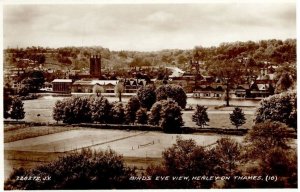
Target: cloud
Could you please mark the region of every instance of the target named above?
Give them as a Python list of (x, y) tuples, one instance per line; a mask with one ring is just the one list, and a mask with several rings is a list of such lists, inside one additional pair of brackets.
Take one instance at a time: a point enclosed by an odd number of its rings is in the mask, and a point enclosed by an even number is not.
[(37, 45), (53, 47), (72, 45), (76, 46), (87, 45), (100, 45), (115, 50), (127, 49), (132, 50), (155, 50), (169, 48), (192, 48), (196, 45), (201, 45), (206, 46), (217, 45), (222, 42), (266, 39), (275, 38), (279, 38), (283, 39), (296, 37), (296, 7), (295, 3), (279, 3), (275, 4), (265, 3), (256, 4), (252, 3), (232, 3), (218, 4), (209, 3), (205, 4), (137, 4), (81, 5), (4, 5), (4, 47), (11, 46), (28, 46)]

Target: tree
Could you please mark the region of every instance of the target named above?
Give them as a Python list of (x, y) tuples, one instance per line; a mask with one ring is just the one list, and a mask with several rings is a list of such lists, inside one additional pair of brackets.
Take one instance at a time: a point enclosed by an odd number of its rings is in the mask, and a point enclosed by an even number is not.
[(253, 126), (247, 134), (245, 140), (246, 143), (248, 143), (246, 146), (247, 156), (251, 158), (260, 156), (266, 152), (271, 148), (276, 147), (280, 147), (284, 149), (288, 149), (289, 148), (288, 144), (289, 138), (289, 129), (285, 124), (278, 122), (270, 120), (267, 120), (262, 123), (258, 123)]
[(102, 92), (103, 93), (104, 93), (104, 89), (101, 85), (97, 83), (93, 88), (93, 93), (96, 93), (97, 96), (100, 96)]
[(125, 90), (123, 82), (118, 82), (118, 83), (115, 87), (114, 92), (115, 90), (115, 95), (119, 98), (119, 102), (122, 102), (122, 94)]
[(176, 102), (177, 102), (179, 106), (184, 110), (187, 102), (187, 98), (186, 94), (181, 86), (173, 84), (166, 84), (168, 85), (163, 85), (156, 89), (156, 95), (157, 101), (163, 100), (172, 99)]
[(147, 113), (147, 109), (145, 108), (140, 108), (136, 113), (136, 118), (135, 123), (138, 124), (147, 124), (148, 118)]
[(21, 96), (28, 96), (30, 91), (29, 85), (27, 85), (23, 86), (18, 92), (18, 95)]
[(160, 112), (162, 108), (162, 101), (159, 101), (155, 103), (154, 104), (151, 108), (149, 116), (148, 123), (151, 125), (157, 126), (159, 125), (160, 117)]
[(207, 111), (207, 108), (203, 106), (199, 105), (197, 105), (196, 108), (196, 110), (192, 117), (192, 121), (197, 123), (195, 124), (199, 126), (202, 128), (206, 125), (207, 126), (208, 124), (206, 123), (210, 121), (209, 120), (208, 115), (206, 109)]
[(86, 123), (95, 122), (106, 123), (110, 121), (110, 112), (111, 106), (107, 99), (102, 96), (89, 96), (77, 97), (73, 97), (67, 98), (59, 102), (57, 102), (53, 110), (53, 118), (58, 121), (62, 119), (64, 123), (72, 124), (77, 123)]
[(9, 84), (5, 84), (4, 88), (4, 92), (3, 99), (4, 97), (3, 103), (3, 107), (4, 117), (5, 119), (9, 117), (10, 116), (10, 112), (12, 101), (13, 100), (11, 96), (11, 95), (13, 91), (10, 86)]
[(159, 126), (162, 127), (163, 131), (168, 133), (172, 133), (181, 132), (181, 126), (185, 125), (184, 124), (182, 117), (181, 109), (176, 102), (172, 101), (163, 101), (162, 103), (162, 107), (160, 113), (160, 117)]
[(283, 73), (276, 84), (275, 94), (276, 93), (281, 93), (288, 90), (293, 84), (293, 81), (288, 73)]
[(15, 98), (12, 100), (11, 111), (10, 116), (12, 119), (16, 119), (18, 121), (20, 119), (24, 119), (25, 115), (24, 109), (23, 107), (23, 103), (20, 98)]
[(234, 59), (216, 59), (208, 64), (207, 63), (208, 67), (209, 74), (221, 80), (222, 84), (226, 86), (225, 90), (225, 94), (224, 97), (226, 102), (226, 106), (229, 106), (230, 96), (229, 92), (234, 86), (234, 85), (238, 84), (243, 73), (242, 65), (237, 61)]
[(245, 115), (241, 108), (237, 107), (234, 107), (236, 108), (232, 111), (234, 112), (230, 114), (230, 118), (232, 125), (235, 125), (238, 130), (238, 127), (244, 124), (245, 124), (246, 120)]
[(108, 123), (110, 120), (110, 115), (111, 105), (108, 100), (105, 97), (101, 96), (99, 97), (90, 97), (89, 105), (90, 107), (91, 118), (93, 122), (106, 123)]
[(263, 156), (265, 157), (261, 159), (260, 166), (264, 175), (276, 175), (280, 177), (287, 176), (296, 176), (297, 174), (297, 155), (295, 150), (289, 150), (283, 149), (280, 147), (275, 147), (271, 149)]
[(111, 123), (116, 124), (123, 124), (125, 120), (125, 114), (123, 104), (120, 102), (116, 102), (118, 103), (114, 103), (111, 109), (110, 113), (111, 119)]
[(57, 122), (60, 121), (64, 120), (64, 111), (65, 103), (63, 101), (59, 100), (58, 101), (57, 100), (53, 109), (53, 119), (57, 121)]
[(131, 97), (125, 107), (125, 122), (129, 124), (132, 123), (134, 123), (136, 118), (136, 113), (137, 111), (140, 107), (140, 103), (137, 97), (136, 96), (132, 96), (134, 97)]
[(264, 99), (260, 102), (260, 105), (256, 112), (256, 117), (255, 121), (256, 123), (260, 123), (265, 121), (269, 119), (269, 120), (278, 121), (284, 123), (289, 126), (295, 128), (293, 129), (297, 130), (297, 96), (295, 91), (290, 91), (283, 93), (274, 95)]
[[(25, 170), (24, 168), (16, 169), (5, 183), (5, 190), (45, 190), (54, 189), (58, 190), (77, 189), (129, 189), (136, 188), (137, 182), (129, 179), (132, 176), (136, 176), (136, 170), (125, 166), (123, 157), (110, 149), (105, 151), (99, 151), (83, 150), (80, 152), (72, 153), (50, 163), (38, 166), (32, 169)], [(28, 177), (34, 175), (44, 177), (50, 176), (51, 180), (29, 181), (17, 180), (16, 178), (23, 176), (23, 177), (27, 176)]]
[(231, 138), (226, 137), (218, 140), (216, 141), (217, 145), (212, 149), (216, 159), (218, 159), (218, 164), (220, 168), (217, 172), (221, 175), (233, 174), (240, 161), (240, 154), (241, 148), (239, 144)]
[(34, 71), (29, 74), (29, 81), (30, 91), (35, 92), (39, 90), (44, 84), (45, 80), (44, 75), (42, 71)]
[[(155, 178), (156, 175), (171, 176), (188, 176), (193, 177), (199, 175), (215, 175), (214, 169), (217, 165), (215, 160), (210, 152), (203, 147), (196, 145), (195, 141), (191, 139), (187, 140), (184, 140), (177, 136), (176, 142), (173, 146), (167, 149), (163, 153), (163, 162), (162, 166), (158, 167), (149, 167), (147, 170), (147, 174), (151, 175)], [(190, 180), (179, 181), (162, 181), (156, 182), (152, 180), (151, 183), (153, 188), (202, 188), (210, 188), (214, 181), (201, 180), (199, 181), (194, 181)]]
[(147, 110), (150, 110), (153, 104), (155, 103), (156, 99), (155, 86), (151, 84), (152, 85), (147, 85), (144, 87), (139, 88), (137, 92), (137, 96), (140, 102), (142, 107), (147, 108)]
[(275, 181), (264, 182), (264, 180), (250, 183), (248, 186), (253, 187), (275, 188), (293, 187), (297, 187), (297, 158), (296, 151), (294, 147), (290, 146), (289, 129), (285, 124), (278, 122), (270, 120), (266, 120), (265, 122), (256, 124), (247, 134), (245, 140), (244, 150), (242, 155), (244, 164), (247, 168), (246, 171), (252, 175), (260, 175), (263, 177), (270, 175), (275, 175), (279, 178)]

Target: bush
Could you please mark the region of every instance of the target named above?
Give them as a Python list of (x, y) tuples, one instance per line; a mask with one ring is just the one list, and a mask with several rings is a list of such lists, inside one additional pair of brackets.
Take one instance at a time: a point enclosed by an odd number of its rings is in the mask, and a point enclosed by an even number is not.
[(256, 123), (260, 123), (265, 121), (269, 119), (269, 120), (282, 122), (289, 126), (294, 128), (296, 131), (297, 127), (297, 96), (295, 91), (291, 92), (286, 92), (284, 93), (271, 96), (261, 101), (260, 106), (257, 111), (256, 114), (256, 120), (255, 118)]
[(165, 100), (166, 100), (169, 98), (173, 99), (174, 101), (178, 103), (179, 106), (183, 109), (185, 109), (187, 102), (187, 98), (186, 94), (181, 86), (172, 84), (166, 84), (168, 85), (163, 85), (156, 89), (156, 101)]
[[(34, 190), (43, 189), (41, 190), (50, 189), (115, 189), (117, 188), (122, 189), (135, 188), (136, 183), (134, 183), (129, 180), (130, 176), (136, 175), (135, 170), (125, 167), (124, 160), (121, 156), (110, 150), (102, 151), (98, 152), (89, 150), (83, 150), (80, 152), (71, 154), (51, 163), (37, 167), (31, 170), (17, 169), (12, 173), (5, 183), (5, 190)], [(50, 176), (52, 180), (28, 181), (16, 180), (17, 176)]]

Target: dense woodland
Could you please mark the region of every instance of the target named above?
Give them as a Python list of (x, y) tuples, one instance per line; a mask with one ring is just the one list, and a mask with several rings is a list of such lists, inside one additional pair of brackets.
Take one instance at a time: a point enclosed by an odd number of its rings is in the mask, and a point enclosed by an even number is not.
[(185, 70), (188, 66), (186, 64), (195, 54), (196, 51), (200, 57), (199, 59), (208, 63), (218, 60), (240, 59), (246, 57), (251, 58), (257, 62), (266, 61), (278, 64), (288, 62), (292, 63), (296, 61), (296, 39), (279, 40), (273, 39), (271, 40), (263, 40), (256, 42), (251, 41), (243, 42), (222, 43), (218, 46), (208, 47), (197, 46), (193, 49), (189, 50), (171, 49), (152, 52), (148, 52), (128, 51), (124, 50), (120, 51), (113, 51), (99, 46), (93, 47), (65, 47), (53, 49), (51, 48), (38, 47), (16, 48), (8, 48), (4, 50), (5, 60), (6, 66), (17, 65), (17, 59), (30, 59), (36, 61), (37, 64), (44, 64), (47, 68), (47, 66), (59, 68), (78, 69), (88, 68), (89, 64), (89, 57), (92, 55), (101, 55), (103, 65), (102, 67), (110, 70), (117, 69), (121, 69), (130, 67), (153, 66), (157, 67), (162, 66), (169, 65), (177, 66)]

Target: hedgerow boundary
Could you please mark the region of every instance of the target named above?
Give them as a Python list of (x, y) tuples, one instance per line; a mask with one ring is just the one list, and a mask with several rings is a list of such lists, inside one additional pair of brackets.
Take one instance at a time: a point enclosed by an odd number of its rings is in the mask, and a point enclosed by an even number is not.
[[(36, 122), (14, 121), (4, 121), (4, 125), (7, 124), (22, 124), (30, 126), (54, 126), (75, 127), (82, 127), (98, 129), (124, 130), (128, 131), (132, 130), (143, 131), (158, 131), (162, 132), (163, 130), (162, 128), (158, 126), (146, 125), (134, 125), (112, 124), (107, 124), (85, 123), (74, 124), (54, 123), (48, 123)], [(227, 135), (234, 135), (241, 136), (246, 135), (249, 129), (241, 128), (238, 129), (234, 128), (206, 128), (186, 127), (182, 127), (181, 132), (178, 134), (183, 134), (204, 133), (214, 134)], [(297, 138), (297, 135), (295, 131), (291, 130), (290, 130), (287, 135), (291, 138)]]

